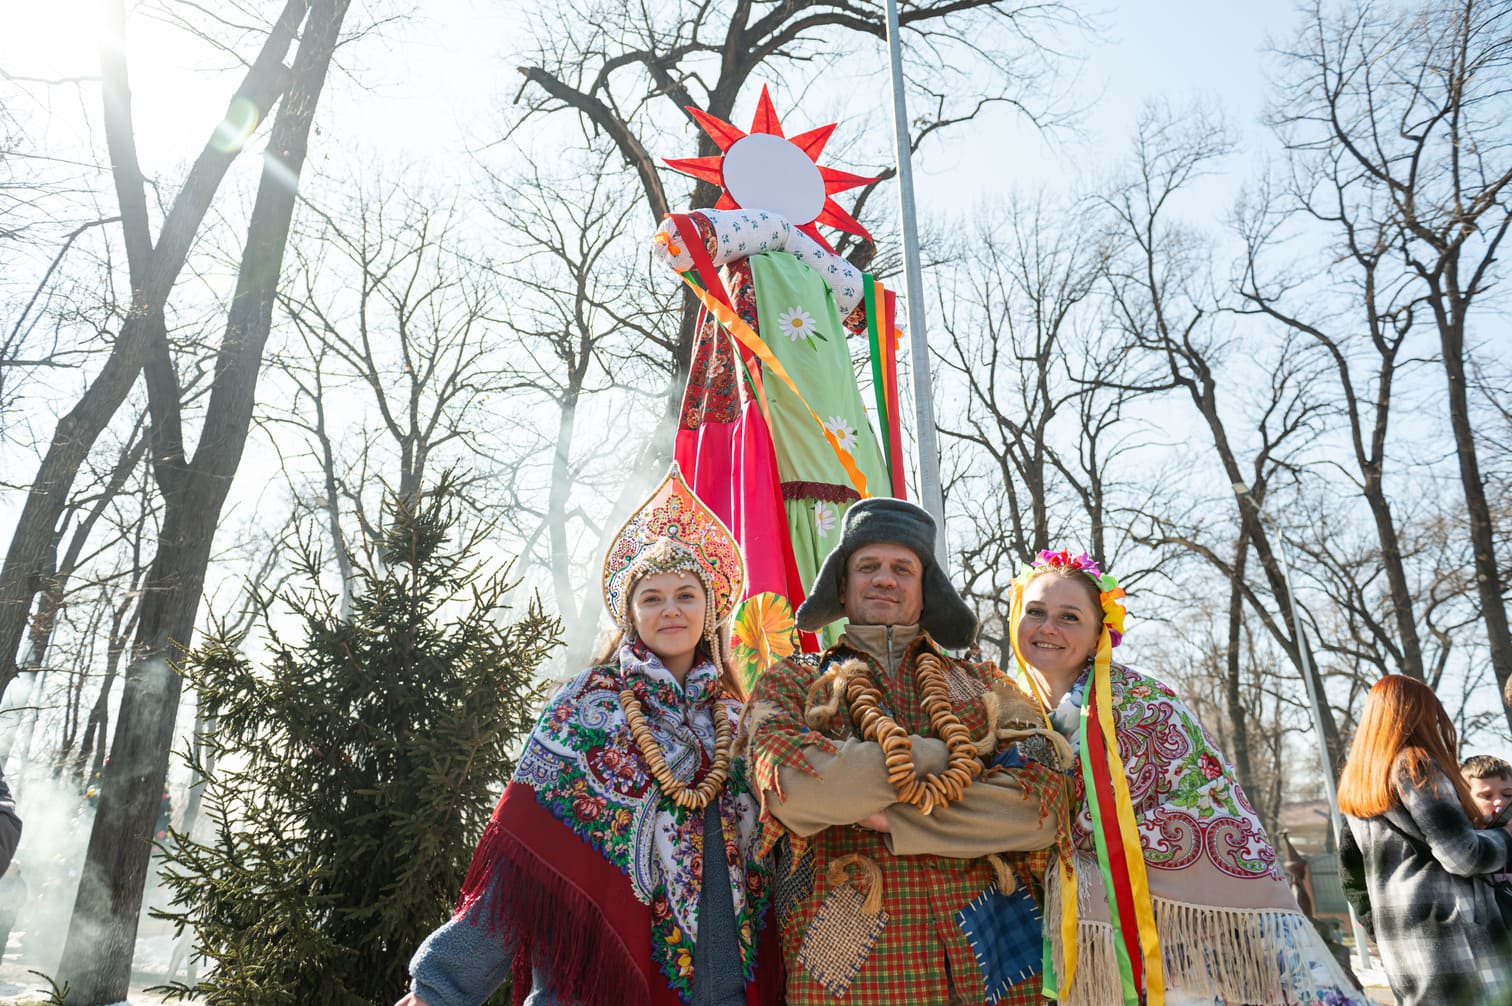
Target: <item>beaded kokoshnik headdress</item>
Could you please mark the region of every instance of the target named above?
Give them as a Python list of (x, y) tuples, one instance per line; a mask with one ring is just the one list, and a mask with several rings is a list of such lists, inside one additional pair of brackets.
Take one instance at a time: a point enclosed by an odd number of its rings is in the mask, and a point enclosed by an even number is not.
[(745, 568), (737, 541), (724, 522), (696, 497), (674, 462), (667, 475), (621, 527), (605, 557), (601, 579), (605, 603), (619, 628), (631, 632), (630, 599), (636, 583), (647, 576), (671, 572), (690, 572), (697, 576), (708, 594), (703, 635), (713, 653), (719, 652), (715, 627), (728, 619), (744, 594)]

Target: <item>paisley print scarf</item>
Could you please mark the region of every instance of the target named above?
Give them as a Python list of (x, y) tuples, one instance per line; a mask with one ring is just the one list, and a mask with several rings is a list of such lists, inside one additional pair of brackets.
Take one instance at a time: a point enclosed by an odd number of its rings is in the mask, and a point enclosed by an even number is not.
[[(1263, 1003), (1363, 1003), (1294, 900), (1263, 826), (1219, 748), (1169, 685), (1115, 662), (1110, 675), (1117, 744), (1125, 766), (1169, 988), (1204, 1002)], [(1079, 765), (1072, 771), (1072, 832), (1078, 884), (1077, 964), (1069, 1002), (1102, 1004), (1121, 1001), (1114, 933), (1094, 847), (1092, 818)], [(1075, 744), (1087, 679), (1085, 674), (1050, 715), (1052, 724)], [(1050, 870), (1047, 918), (1057, 918), (1061, 892), (1057, 870)], [(1049, 926), (1057, 967), (1064, 966), (1058, 927)]]
[[(734, 727), (741, 707), (719, 693), (716, 668), (707, 661), (693, 667), (681, 686), (653, 653), (637, 642), (621, 646), (618, 663), (589, 668), (568, 682), (548, 704), (526, 744), (513, 779), (482, 840), (458, 907), (463, 910), (483, 895), (499, 862), (514, 871), (522, 860), (530, 864), (512, 887), (533, 886), (548, 888), (581, 866), (581, 856), (568, 865), (541, 821), (555, 821), (625, 880), (626, 896), (645, 908), (649, 934), (631, 934), (633, 947), (646, 946), (655, 970), (682, 1003), (690, 1000), (704, 855), (724, 855), (728, 870), (744, 973), (749, 983), (755, 974), (757, 938), (768, 891), (769, 871), (756, 856), (758, 808), (748, 785), (743, 763), (737, 760), (717, 803), (724, 839), (722, 849), (705, 850), (703, 812), (689, 813), (662, 795), (632, 737), (617, 696), (627, 687), (634, 691), (674, 777), (691, 785), (710, 769), (715, 742), (714, 716), (725, 716)], [(548, 982), (560, 994), (585, 1002), (614, 989), (613, 998), (621, 998), (623, 976), (602, 975), (610, 962), (592, 957), (592, 951), (552, 946), (548, 955), (559, 962)], [(572, 901), (568, 891), (529, 906), (505, 892), (502, 923), (517, 925), (528, 943), (534, 929), (552, 932), (552, 943), (593, 944), (583, 933), (563, 933), (553, 915)], [(590, 901), (604, 901), (603, 880), (578, 883)], [(602, 904), (586, 905), (585, 915), (612, 916)]]

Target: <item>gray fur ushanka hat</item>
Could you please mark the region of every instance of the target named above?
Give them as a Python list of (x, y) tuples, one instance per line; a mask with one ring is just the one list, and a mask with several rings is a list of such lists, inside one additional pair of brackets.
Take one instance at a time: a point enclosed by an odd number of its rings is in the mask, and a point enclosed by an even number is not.
[(805, 599), (795, 614), (798, 628), (813, 632), (845, 615), (839, 586), (850, 556), (861, 547), (885, 542), (905, 546), (917, 554), (923, 565), (922, 585), (923, 599), (920, 627), (942, 646), (956, 650), (969, 646), (975, 635), (978, 620), (935, 560), (934, 547), (936, 532), (935, 521), (929, 513), (917, 505), (896, 498), (877, 497), (860, 500), (849, 509), (843, 519), (840, 542), (825, 559)]

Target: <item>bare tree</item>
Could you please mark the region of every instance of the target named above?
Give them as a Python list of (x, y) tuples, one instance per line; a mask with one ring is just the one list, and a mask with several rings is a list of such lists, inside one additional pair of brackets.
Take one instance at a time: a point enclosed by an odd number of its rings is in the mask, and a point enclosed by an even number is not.
[[(32, 601), (51, 562), (50, 543), (80, 465), (129, 392), (154, 348), (166, 340), (165, 306), (214, 195), (239, 149), (213, 136), (196, 161), (155, 239), (151, 233), (145, 181), (136, 157), (125, 55), (119, 48), (105, 46), (101, 54), (105, 133), (112, 164), (130, 275), (131, 301), (109, 356), (73, 409), (61, 420), (33, 482), (0, 572), (0, 695), (15, 675), (15, 661)], [(289, 0), (232, 98), (265, 113), (284, 94), (289, 78), (282, 62), (308, 10), (306, 0)], [(120, 2), (107, 8), (116, 37), (124, 31), (125, 6)]]
[[(372, 515), (384, 486), (407, 500), (415, 495), (437, 455), (451, 462), (480, 454), (491, 424), (487, 412), (509, 392), (499, 361), (504, 351), (501, 329), (493, 320), (495, 293), (487, 268), (462, 249), (454, 227), (455, 208), (432, 208), (424, 196), (382, 182), (363, 184), (338, 207), (315, 211), (319, 220), (293, 240), (294, 279), (278, 296), (292, 330), (290, 347), (275, 355), (278, 376), (292, 385), (287, 407), (268, 410), (266, 423), (297, 430), (316, 464), (318, 484), (311, 493), (296, 489), (299, 505), (322, 515), (343, 585), (352, 574), (351, 542), (375, 531)], [(287, 464), (293, 451), (281, 446)], [(359, 527), (345, 526), (349, 513)]]
[(495, 265), (501, 286), (499, 323), (511, 336), (504, 372), (512, 409), (537, 418), (514, 429), (510, 504), (503, 509), (522, 541), (526, 558), (549, 571), (551, 595), (566, 626), (569, 663), (586, 659), (601, 602), (597, 590), (583, 589), (614, 528), (609, 521), (648, 487), (626, 472), (647, 470), (650, 452), (671, 453), (667, 444), (636, 445), (635, 433), (649, 433), (648, 416), (667, 387), (676, 339), (668, 333), (674, 295), (661, 276), (648, 273), (632, 194), (627, 194), (612, 170), (618, 155), (601, 144), (575, 154), (551, 171), (534, 158), (518, 176), (495, 178), (491, 207), (513, 251)]
[[(693, 106), (728, 122), (738, 99), (759, 72), (773, 77), (830, 66), (862, 40), (885, 40), (885, 23), (880, 10), (843, 0), (801, 4), (739, 1), (728, 6), (683, 0), (674, 3), (636, 6), (593, 0), (569, 18), (543, 26), (531, 62), (520, 67), (529, 115), (575, 112), (587, 135), (607, 137), (636, 176), (647, 220), (660, 220), (675, 207), (647, 137), (685, 121), (684, 107)], [(1058, 2), (1027, 4), (1001, 0), (932, 0), (903, 7), (899, 21), (918, 57), (908, 60), (916, 109), (924, 109), (915, 125), (921, 136), (971, 118), (995, 104), (1010, 106), (1046, 125), (1064, 111), (1051, 100), (1066, 93), (1055, 88), (1066, 64), (1060, 46), (1080, 33), (1086, 23), (1071, 6)], [(684, 299), (666, 415), (673, 416), (691, 358), (697, 303), (689, 295)], [(692, 208), (712, 206), (718, 193), (712, 183), (698, 182), (687, 205)], [(711, 137), (700, 135), (698, 154), (706, 157), (720, 152)]]
[[(940, 431), (950, 449), (954, 469), (947, 484), (951, 512), (970, 529), (961, 557), (968, 595), (984, 616), (983, 641), (997, 646), (1000, 661), (1012, 661), (1006, 632), (1010, 579), (1043, 549), (1073, 545), (1087, 550), (1102, 564), (1112, 564), (1122, 538), (1108, 518), (1119, 488), (1118, 460), (1140, 443), (1122, 412), (1138, 391), (1110, 385), (1108, 378), (1124, 364), (1097, 333), (1095, 296), (1105, 253), (1089, 208), (1037, 197), (1012, 199), (1001, 215), (986, 216), (941, 277), (942, 327), (948, 341), (938, 351), (942, 408)], [(1130, 586), (1141, 577), (1140, 570), (1124, 570)]]
[[(1259, 558), (1269, 592), (1284, 613), (1297, 601), (1281, 568), (1263, 509), (1275, 462), (1296, 465), (1277, 454), (1277, 445), (1298, 436), (1305, 442), (1317, 411), (1297, 394), (1296, 385), (1304, 371), (1294, 353), (1278, 352), (1266, 379), (1272, 392), (1260, 407), (1260, 447), (1246, 463), (1246, 445), (1231, 427), (1224, 390), (1231, 379), (1220, 367), (1234, 349), (1232, 335), (1221, 325), (1219, 296), (1211, 281), (1212, 251), (1199, 236), (1173, 220), (1173, 204), (1194, 180), (1213, 170), (1215, 162), (1230, 150), (1224, 128), (1198, 114), (1179, 116), (1158, 106), (1145, 109), (1137, 125), (1132, 179), (1106, 199), (1119, 251), (1110, 260), (1107, 277), (1114, 320), (1126, 337), (1129, 354), (1160, 363), (1165, 373), (1148, 390), (1168, 389), (1190, 404), (1206, 431), (1217, 480), (1237, 494), (1237, 527)], [(1244, 584), (1235, 563), (1223, 557), (1236, 548), (1190, 534), (1169, 508), (1149, 514), (1150, 526), (1144, 537), (1150, 545), (1178, 545), (1201, 556), (1235, 583)], [(1301, 647), (1311, 647), (1307, 639), (1298, 639), (1287, 621), (1274, 617), (1261, 597), (1245, 584), (1245, 599), (1302, 674), (1311, 674), (1318, 695), (1326, 695), (1315, 660), (1304, 659)], [(1324, 742), (1338, 765), (1344, 750), (1331, 707), (1324, 701), (1321, 710)], [(1193, 508), (1198, 519), (1185, 522), (1187, 528), (1206, 526), (1216, 504), (1211, 498)]]
[[(93, 424), (108, 421), (138, 371), (145, 372), (151, 422), (150, 457), (164, 507), (162, 528), (148, 576), (114, 738), (60, 969), (71, 1003), (98, 1004), (120, 1001), (126, 996), (153, 824), (166, 771), (181, 683), (171, 664), (190, 642), (219, 515), (245, 444), (280, 269), (313, 120), (346, 16), (348, 0), (289, 0), (237, 95), (263, 111), (279, 100), (232, 299), (194, 452), (190, 456), (183, 431), (183, 388), (167, 345), (164, 312), (169, 292), (231, 156), (220, 141), (206, 146), (154, 244), (149, 230), (145, 185), (136, 161), (124, 54), (107, 46), (102, 52), (106, 135), (113, 162), (133, 291), (133, 307), (109, 360), (74, 414), (78, 421), (57, 436), (22, 517), (2, 576), (6, 599), (33, 590), (26, 560), (38, 551), (31, 522), (47, 516), (47, 505), (31, 503), (54, 490), (65, 490), (78, 466), (68, 435), (92, 442)], [(302, 28), (293, 66), (285, 69), (281, 58)], [(120, 28), (125, 8), (112, 8)]]
[[(139, 580), (146, 574), (143, 539), (156, 531), (156, 510), (142, 462), (146, 445), (145, 417), (141, 417), (105, 471), (91, 472), (88, 489), (69, 506), (59, 538), (67, 541), (38, 601), (36, 613), (28, 628), (26, 649), (19, 668), (23, 691), (18, 707), (26, 709), (20, 723), (0, 733), (0, 761), (8, 755), (13, 742), (19, 740), (23, 773), (37, 762), (31, 752), (35, 728), (44, 703), (49, 671), (60, 672), (69, 680), (64, 699), (62, 736), (54, 752), (54, 771), (59, 771), (83, 728), (83, 746), (92, 746), (109, 704), (125, 640), (118, 634), (140, 608)], [(82, 715), (81, 705), (96, 678), (94, 650), (104, 635), (106, 666), (88, 717)], [(65, 638), (62, 652), (54, 652), (60, 632)], [(75, 625), (64, 627), (71, 614)], [(103, 743), (97, 753), (103, 759)]]
[(1481, 443), (1473, 420), (1468, 380), (1477, 345), (1473, 334), (1479, 307), (1500, 275), (1493, 265), (1512, 220), (1512, 130), (1508, 130), (1506, 78), (1512, 66), (1512, 3), (1433, 0), (1404, 9), (1360, 0), (1339, 10), (1316, 3), (1296, 41), (1279, 53), (1284, 72), (1295, 82), (1278, 100), (1273, 118), (1301, 164), (1326, 176), (1333, 210), (1320, 217), (1334, 229), (1336, 244), (1359, 248), (1367, 256), (1352, 263), (1358, 281), (1382, 283), (1363, 267), (1379, 260), (1388, 271), (1382, 292), (1390, 304), (1383, 321), (1387, 334), (1415, 315), (1426, 315), (1435, 331), (1472, 550), (1478, 597), (1491, 663), (1503, 688), (1512, 682), (1512, 635), (1506, 611), (1510, 581), (1498, 556), (1496, 519), (1481, 469)]

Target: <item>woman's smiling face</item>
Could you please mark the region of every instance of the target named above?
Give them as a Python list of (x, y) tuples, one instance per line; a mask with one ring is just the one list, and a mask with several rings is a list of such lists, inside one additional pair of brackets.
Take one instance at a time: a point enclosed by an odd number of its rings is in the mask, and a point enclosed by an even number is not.
[(630, 609), (633, 627), (640, 640), (660, 658), (667, 667), (675, 672), (691, 666), (695, 650), (702, 636), (705, 621), (706, 595), (702, 582), (691, 572), (673, 572), (647, 576), (636, 584), (631, 598)]
[(1032, 580), (1025, 589), (1022, 614), (1019, 624), (1019, 645), (1024, 659), (1049, 679), (1073, 681), (1096, 651), (1102, 625), (1100, 609), (1090, 599), (1090, 584), (1084, 585), (1071, 578), (1055, 575), (1041, 575)]

